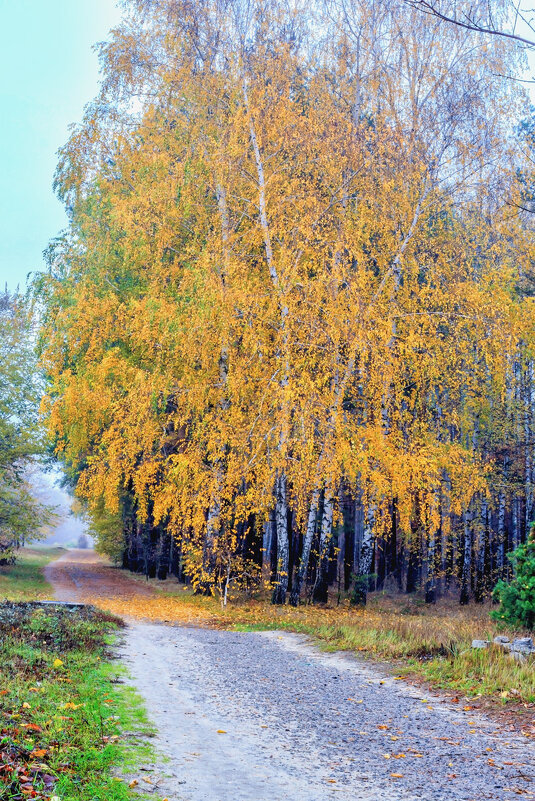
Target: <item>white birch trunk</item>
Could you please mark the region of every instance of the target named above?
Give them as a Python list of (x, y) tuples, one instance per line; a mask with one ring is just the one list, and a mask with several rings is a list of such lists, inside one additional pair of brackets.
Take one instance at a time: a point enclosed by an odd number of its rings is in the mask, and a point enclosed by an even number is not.
[(463, 544), (463, 563), (461, 577), (461, 585), (460, 604), (467, 604), (470, 597), (471, 571), (472, 563), (471, 559), (472, 553), (472, 538), (471, 517), (470, 510), (466, 509), (463, 514), (464, 533)]
[(285, 474), (281, 473), (278, 477), (276, 483), (276, 498), (275, 517), (277, 536), (277, 571), (272, 599), (274, 604), (285, 604), (288, 586), (289, 554), (289, 549), (288, 526), (287, 519), (288, 515), (287, 496), (287, 483)]
[(499, 493), (498, 498), (498, 509), (497, 532), (498, 543), (497, 544), (497, 563), (498, 577), (502, 579), (502, 575), (505, 561), (505, 525), (506, 497), (505, 492), (502, 488)]
[(533, 462), (532, 437), (533, 395), (533, 363), (530, 359), (526, 370), (525, 387), (525, 410), (524, 427), (525, 449), (525, 523), (526, 539), (529, 535), (529, 531), (533, 516)]
[(316, 528), (316, 520), (320, 495), (320, 491), (317, 487), (313, 493), (309, 508), (306, 531), (303, 543), (301, 558), (298, 570), (293, 587), (290, 600), (290, 604), (294, 606), (298, 605), (300, 598), (301, 590), (307, 574), (313, 540)]

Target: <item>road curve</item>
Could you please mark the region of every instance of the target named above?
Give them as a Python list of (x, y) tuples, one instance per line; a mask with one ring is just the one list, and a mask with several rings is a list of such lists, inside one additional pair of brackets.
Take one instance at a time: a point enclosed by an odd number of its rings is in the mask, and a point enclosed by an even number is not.
[[(535, 746), (525, 738), (500, 731), (498, 724), (472, 711), (458, 711), (445, 699), (423, 693), (348, 655), (322, 653), (299, 635), (278, 632), (246, 633), (131, 622), (120, 644), (120, 653), (157, 729), (156, 748), (165, 758), (161, 764), (141, 767), (136, 776), (142, 789), (173, 801), (320, 801), (331, 799), (366, 801), (506, 801), (535, 798)], [(70, 591), (64, 578), (56, 587), (62, 601), (93, 595), (99, 575), (71, 551), (69, 566), (52, 565), (47, 576), (52, 582), (67, 569), (73, 579)]]

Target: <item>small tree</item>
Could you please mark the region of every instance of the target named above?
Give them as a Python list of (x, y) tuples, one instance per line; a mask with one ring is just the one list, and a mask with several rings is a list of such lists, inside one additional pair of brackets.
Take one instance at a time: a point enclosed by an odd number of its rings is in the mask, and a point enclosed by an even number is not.
[(79, 535), (78, 540), (77, 547), (80, 549), (88, 549), (89, 547), (89, 542), (88, 538), (86, 534), (83, 533)]
[(535, 536), (533, 527), (528, 541), (507, 556), (514, 569), (514, 578), (511, 582), (499, 581), (493, 593), (493, 598), (500, 602), (500, 608), (490, 614), (494, 619), (530, 629), (535, 628)]

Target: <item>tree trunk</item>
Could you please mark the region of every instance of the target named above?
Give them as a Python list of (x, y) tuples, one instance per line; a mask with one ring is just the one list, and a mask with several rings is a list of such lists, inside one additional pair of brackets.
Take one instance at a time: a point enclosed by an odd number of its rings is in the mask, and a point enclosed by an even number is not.
[(464, 535), (463, 544), (463, 558), (461, 578), (460, 605), (464, 605), (468, 604), (470, 597), (471, 567), (472, 565), (471, 559), (472, 551), (472, 533), (470, 515), (469, 509), (464, 511), (463, 516)]
[(505, 490), (500, 490), (498, 497), (497, 543), (496, 564), (496, 579), (500, 579), (503, 578), (503, 571), (505, 560), (505, 521), (506, 501)]
[(359, 564), (358, 573), (356, 573), (353, 594), (353, 603), (362, 605), (366, 604), (370, 578), (375, 543), (374, 542), (375, 507), (372, 503), (366, 513), (362, 536), (359, 558)]
[(290, 599), (291, 606), (297, 606), (299, 602), (302, 587), (308, 571), (310, 555), (316, 526), (316, 520), (320, 494), (319, 489), (315, 489), (312, 496), (310, 504), (301, 558)]
[(320, 534), (320, 542), (317, 573), (313, 593), (313, 601), (319, 603), (327, 603), (328, 599), (329, 556), (332, 534), (333, 512), (333, 494), (331, 488), (325, 488), (324, 495), (323, 510)]
[(476, 563), (474, 595), (475, 601), (479, 603), (483, 602), (486, 589), (486, 578), (485, 563), (487, 536), (487, 526), (488, 504), (484, 497), (481, 501), (480, 518), (480, 528), (477, 539)]
[(275, 517), (277, 536), (277, 570), (272, 597), (272, 604), (285, 604), (288, 585), (289, 553), (289, 548), (287, 504), (287, 481), (285, 473), (281, 473), (276, 480), (276, 500)]
[(429, 531), (428, 537), (427, 558), (427, 571), (425, 593), (425, 602), (428, 604), (434, 604), (436, 601), (436, 535), (435, 531)]

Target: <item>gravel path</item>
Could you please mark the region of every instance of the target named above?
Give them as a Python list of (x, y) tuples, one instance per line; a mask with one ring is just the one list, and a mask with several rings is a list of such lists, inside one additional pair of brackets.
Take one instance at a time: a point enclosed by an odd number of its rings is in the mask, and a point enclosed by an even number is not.
[[(131, 621), (123, 636), (120, 652), (158, 730), (155, 747), (165, 757), (159, 765), (141, 765), (135, 776), (141, 789), (169, 801), (350, 801), (512, 801), (520, 798), (535, 799), (535, 746), (532, 740), (500, 731), (496, 723), (472, 711), (461, 711), (439, 696), (427, 696), (401, 681), (382, 675), (379, 668), (347, 655), (324, 653), (311, 646), (303, 636), (279, 632), (245, 633), (169, 626)], [(59, 599), (69, 601), (91, 598), (153, 596), (153, 590), (104, 562), (90, 551), (71, 551), (47, 567), (46, 574)]]
[(172, 801), (325, 801), (330, 798), (357, 801), (447, 801), (501, 801), (535, 797), (535, 747), (523, 738), (501, 734), (493, 722), (472, 712), (458, 712), (432, 696), (424, 697), (404, 683), (385, 676), (349, 656), (321, 653), (299, 635), (278, 632), (242, 633), (135, 623), (128, 628), (121, 650), (139, 692), (145, 697), (151, 718), (158, 728), (157, 747), (171, 760), (159, 771), (157, 792)]

